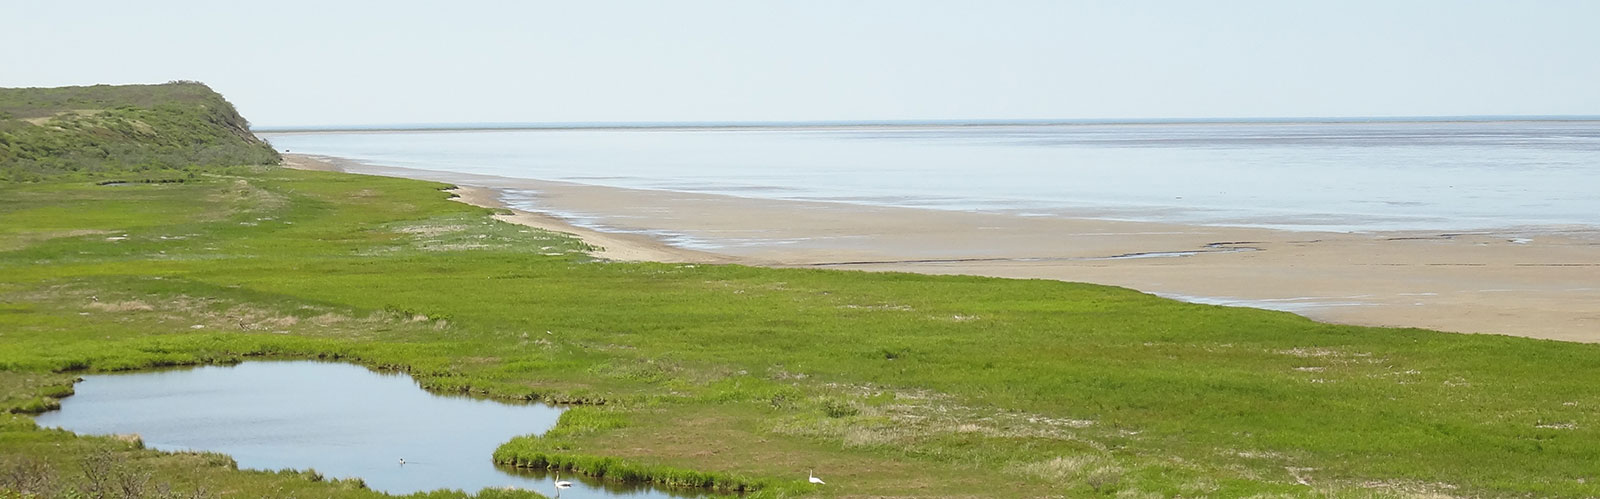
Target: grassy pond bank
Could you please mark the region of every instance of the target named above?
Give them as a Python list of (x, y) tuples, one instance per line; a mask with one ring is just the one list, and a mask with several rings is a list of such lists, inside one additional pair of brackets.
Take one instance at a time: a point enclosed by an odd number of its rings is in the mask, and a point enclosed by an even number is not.
[[(474, 490), (511, 487), (553, 494), (553, 476), (547, 471), (495, 466), (489, 456), (512, 436), (542, 433), (556, 425), (561, 409), (549, 405), (425, 393), (404, 373), (384, 374), (344, 363), (250, 361), (234, 366), (212, 366), (90, 376), (75, 385), (75, 394), (61, 401), (61, 408), (35, 417), (39, 426), (63, 428), (83, 435), (139, 435), (145, 447), (159, 450), (216, 452), (228, 455), (242, 468), (263, 470), (313, 469), (331, 479), (360, 479), (370, 489), (399, 495), (441, 489)], [(565, 478), (575, 485), (561, 494), (567, 498), (613, 497), (612, 492), (640, 498), (676, 497), (635, 483), (599, 480), (569, 473)]]

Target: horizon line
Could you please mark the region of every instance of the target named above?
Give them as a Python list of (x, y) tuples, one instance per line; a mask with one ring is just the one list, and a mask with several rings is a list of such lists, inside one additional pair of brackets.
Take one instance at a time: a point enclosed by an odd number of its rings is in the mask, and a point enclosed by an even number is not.
[(1355, 116), (1333, 117), (1241, 117), (1219, 118), (1110, 118), (1088, 119), (919, 119), (897, 120), (783, 120), (761, 121), (753, 120), (731, 121), (590, 121), (568, 122), (465, 122), (271, 126), (251, 127), (252, 132), (269, 133), (323, 132), (464, 131), (522, 130), (646, 129), (725, 129), (913, 127), (931, 126), (948, 127), (1087, 125), (1219, 124), (1259, 124), (1420, 123), (1563, 122), (1600, 121), (1600, 115), (1448, 115), (1444, 116)]

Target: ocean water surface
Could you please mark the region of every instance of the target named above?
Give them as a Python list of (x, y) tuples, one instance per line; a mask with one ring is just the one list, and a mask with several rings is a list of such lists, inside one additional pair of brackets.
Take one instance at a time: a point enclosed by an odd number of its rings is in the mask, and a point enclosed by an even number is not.
[(1363, 231), (1396, 230), (1466, 230), (1536, 226), (1600, 225), (1600, 121), (1376, 121), (1336, 123), (1269, 122), (941, 126), (849, 126), (468, 130), (384, 132), (303, 132), (262, 134), (280, 150), (340, 157), (379, 165), (637, 188), (697, 192), (775, 199), (827, 201), (926, 208), (1306, 230)]

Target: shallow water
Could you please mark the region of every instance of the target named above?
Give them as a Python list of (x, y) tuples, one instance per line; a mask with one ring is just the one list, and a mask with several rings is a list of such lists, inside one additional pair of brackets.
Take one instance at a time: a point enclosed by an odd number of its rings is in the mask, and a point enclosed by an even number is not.
[(1522, 122), (1196, 123), (806, 128), (648, 129), (553, 129), (383, 133), (298, 133), (265, 135), (277, 148), (393, 166), (627, 187), (716, 193), (748, 197), (830, 201), (929, 208), (1309, 230), (1457, 230), (1569, 224), (1600, 225), (1600, 121), (1526, 121)]
[[(82, 434), (140, 434), (148, 447), (164, 450), (202, 450), (230, 454), (243, 469), (314, 469), (330, 477), (361, 477), (371, 489), (398, 494), (439, 489), (457, 489), (474, 492), (486, 487), (512, 486), (554, 495), (553, 476), (492, 465), (493, 450), (514, 436), (543, 432), (555, 424), (562, 409), (542, 404), (510, 404), (496, 401), (431, 394), (421, 389), (408, 375), (379, 373), (349, 364), (302, 361), (271, 361), (137, 373), (84, 376), (73, 395), (62, 400), (62, 408), (36, 417), (40, 426), (62, 428)], [(560, 493), (563, 498), (610, 497), (686, 497), (650, 488), (562, 476), (576, 485)]]

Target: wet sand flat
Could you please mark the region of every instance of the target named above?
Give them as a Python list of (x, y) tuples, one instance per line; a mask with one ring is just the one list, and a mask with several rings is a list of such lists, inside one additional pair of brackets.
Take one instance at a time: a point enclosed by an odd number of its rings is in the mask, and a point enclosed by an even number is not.
[(515, 210), (503, 220), (575, 234), (609, 251), (602, 257), (624, 260), (721, 263), (1052, 279), (1122, 286), (1184, 300), (1285, 310), (1319, 320), (1347, 324), (1413, 327), (1472, 333), (1496, 333), (1571, 341), (1600, 342), (1600, 230), (1590, 227), (1543, 227), (1457, 233), (1419, 231), (1363, 233), (1307, 232), (884, 207), (836, 203), (764, 200), (718, 195), (620, 188), (368, 165), (328, 158), (288, 155), (291, 166), (444, 181), (464, 187), (461, 200), (482, 206), (507, 207), (507, 200), (522, 200), (530, 210)]

